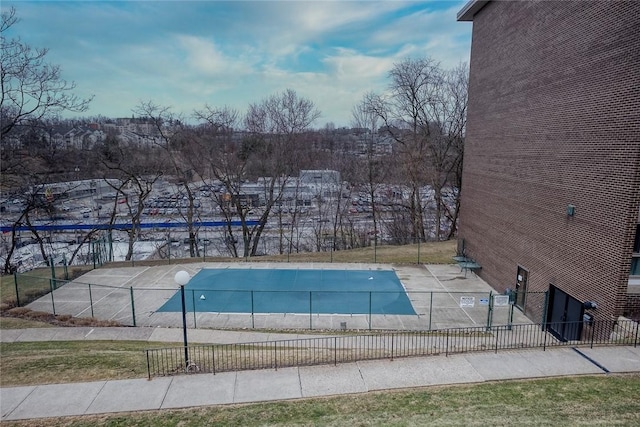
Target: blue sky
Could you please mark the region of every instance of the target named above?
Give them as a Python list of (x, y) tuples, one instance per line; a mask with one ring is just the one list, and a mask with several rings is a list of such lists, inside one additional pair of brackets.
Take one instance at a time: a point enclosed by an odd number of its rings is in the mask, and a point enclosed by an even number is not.
[(188, 116), (205, 105), (233, 107), (244, 113), (248, 105), (289, 88), (314, 102), (322, 114), (314, 127), (322, 127), (329, 121), (340, 127), (350, 125), (352, 108), (368, 91), (383, 92), (388, 84), (388, 73), (394, 64), (406, 58), (432, 57), (447, 68), (469, 61), (471, 37), (471, 23), (455, 21), (455, 17), (466, 1), (186, 1), (3, 1), (2, 10), (15, 6), (20, 22), (11, 29), (31, 46), (49, 48), (48, 61), (61, 66), (64, 78), (77, 84), (76, 94), (83, 97), (96, 95), (86, 115), (103, 115), (109, 117), (128, 117), (141, 101), (152, 101)]

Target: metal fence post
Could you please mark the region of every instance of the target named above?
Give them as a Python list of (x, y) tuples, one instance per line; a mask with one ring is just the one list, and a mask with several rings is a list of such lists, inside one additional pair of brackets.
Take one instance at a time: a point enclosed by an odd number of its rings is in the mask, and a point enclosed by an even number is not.
[(311, 330), (313, 329), (312, 322), (312, 291), (309, 291), (309, 329)]
[(492, 326), (493, 305), (492, 291), (490, 291), (489, 294), (488, 310), (487, 315), (487, 321), (486, 330), (490, 330)]
[(63, 254), (63, 258), (64, 272), (65, 280), (69, 280), (68, 267), (68, 266), (66, 258), (66, 254)]
[(251, 314), (252, 328), (255, 329), (255, 325), (254, 306), (254, 291), (252, 290), (250, 291), (251, 303)]
[(94, 313), (92, 298), (91, 284), (88, 284), (89, 295), (90, 303), (91, 315), (92, 319), (94, 316), (95, 318)]
[(372, 291), (369, 291), (369, 330), (373, 329), (372, 328)]
[(391, 361), (395, 360), (394, 359), (394, 335), (395, 334), (391, 333)]
[[(113, 261), (113, 245), (112, 230), (110, 229), (108, 230), (108, 234), (109, 252), (109, 261)], [(132, 263), (134, 257), (132, 255)]]
[(187, 334), (186, 313), (185, 292), (184, 285), (180, 285), (181, 299), (182, 316), (183, 336), (183, 340), (185, 364), (185, 369), (188, 369), (189, 363), (189, 358), (188, 343)]
[(449, 342), (449, 329), (446, 329), (446, 339), (445, 350), (445, 354), (446, 358), (448, 356)]
[(14, 281), (16, 297), (16, 301), (17, 307), (20, 307), (19, 290), (18, 282), (18, 278), (17, 271), (14, 271), (13, 276), (14, 274)]
[(593, 324), (591, 326), (591, 339), (590, 348), (593, 348), (594, 338), (595, 331), (597, 322), (594, 318)]
[(509, 302), (509, 313), (508, 326), (508, 330), (511, 331), (512, 329), (513, 319), (514, 307), (514, 303)]
[(496, 329), (496, 333), (495, 337), (496, 337), (495, 351), (496, 355), (498, 351), (499, 331), (500, 329), (499, 325)]
[(334, 366), (337, 366), (337, 337), (334, 337)]
[(638, 335), (640, 328), (640, 322), (636, 322), (636, 332), (634, 342), (634, 348), (637, 347), (638, 341)]
[(216, 368), (215, 351), (215, 345), (213, 345), (211, 346), (212, 362), (212, 369), (214, 376), (216, 373)]
[(432, 328), (432, 314), (433, 296), (433, 291), (431, 291), (430, 293), (430, 297), (429, 316), (429, 326), (428, 330), (431, 330)]
[(377, 236), (375, 236), (374, 241), (374, 263), (377, 263)]
[(206, 251), (207, 239), (203, 239), (203, 262), (206, 262)]
[(194, 329), (197, 329), (196, 314), (197, 310), (196, 310), (195, 291), (194, 289), (191, 290), (192, 296), (193, 311), (194, 323)]
[(278, 367), (277, 362), (277, 341), (274, 341), (274, 367), (276, 371)]
[(54, 262), (54, 260), (53, 256), (51, 256), (49, 257), (51, 272), (51, 278), (55, 280), (56, 278)]
[(50, 279), (50, 291), (52, 302), (52, 311), (55, 316), (56, 314), (54, 297), (54, 285), (53, 283), (55, 279)]
[(541, 323), (543, 330), (547, 331), (546, 330), (547, 312), (548, 308), (549, 298), (549, 292), (548, 290), (544, 292), (545, 297), (544, 298), (543, 311), (542, 316)]
[(133, 287), (130, 287), (130, 292), (131, 304), (133, 321), (133, 325), (135, 328), (136, 324), (136, 318), (134, 300), (134, 296)]

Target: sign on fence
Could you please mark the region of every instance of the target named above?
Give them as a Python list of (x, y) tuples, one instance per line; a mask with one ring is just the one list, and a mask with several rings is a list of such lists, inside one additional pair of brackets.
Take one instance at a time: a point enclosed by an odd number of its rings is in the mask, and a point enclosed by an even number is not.
[(509, 295), (497, 295), (493, 297), (494, 299), (494, 306), (508, 306), (510, 298)]
[(461, 298), (460, 296), (460, 304), (459, 304), (461, 308), (470, 307), (474, 307), (475, 305), (475, 297), (462, 296)]

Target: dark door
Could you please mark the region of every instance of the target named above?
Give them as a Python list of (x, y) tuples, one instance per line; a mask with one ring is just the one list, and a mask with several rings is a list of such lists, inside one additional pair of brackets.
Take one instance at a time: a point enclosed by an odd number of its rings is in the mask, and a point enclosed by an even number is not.
[(515, 305), (522, 310), (524, 311), (527, 288), (528, 275), (528, 271), (518, 265), (517, 273), (517, 277), (515, 291), (516, 291), (515, 300)]
[(548, 328), (551, 333), (562, 341), (567, 341), (580, 340), (582, 329), (583, 304), (560, 289), (552, 285), (550, 287), (550, 310), (548, 318)]

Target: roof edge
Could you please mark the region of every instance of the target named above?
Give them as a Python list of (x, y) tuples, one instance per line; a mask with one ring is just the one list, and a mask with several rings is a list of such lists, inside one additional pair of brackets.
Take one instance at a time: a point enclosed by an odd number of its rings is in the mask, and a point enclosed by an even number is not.
[(490, 1), (488, 0), (471, 0), (457, 13), (457, 21), (473, 21), (474, 15)]

